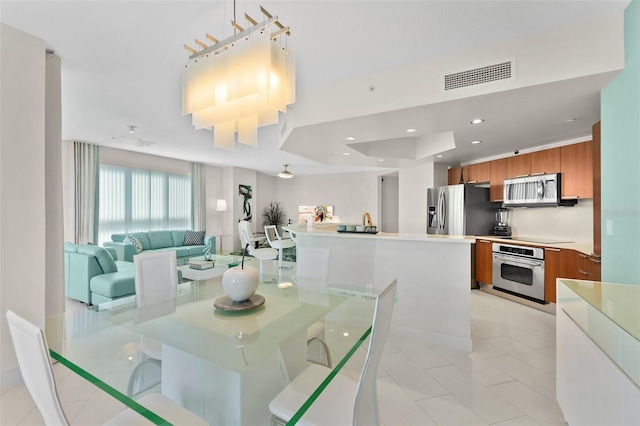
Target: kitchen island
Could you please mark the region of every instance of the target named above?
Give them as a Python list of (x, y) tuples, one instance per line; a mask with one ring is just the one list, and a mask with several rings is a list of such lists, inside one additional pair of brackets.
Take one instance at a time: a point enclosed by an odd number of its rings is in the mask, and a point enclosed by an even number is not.
[(428, 343), (439, 344), (467, 351), (472, 351), (470, 324), (470, 292), (474, 266), (474, 237), (384, 233), (344, 233), (336, 231), (337, 224), (320, 224), (309, 227), (305, 224), (288, 225), (283, 228), (294, 236), (298, 247), (322, 247), (330, 249), (329, 283), (356, 285), (364, 292), (380, 290), (394, 279), (398, 280), (399, 299), (394, 310), (392, 325), (392, 333), (421, 340)]

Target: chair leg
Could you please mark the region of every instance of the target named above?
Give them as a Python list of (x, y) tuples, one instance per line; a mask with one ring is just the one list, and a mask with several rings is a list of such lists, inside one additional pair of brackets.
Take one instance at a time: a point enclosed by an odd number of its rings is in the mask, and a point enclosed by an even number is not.
[(287, 422), (284, 420), (274, 415), (272, 415), (271, 420), (271, 425), (274, 426), (285, 426)]

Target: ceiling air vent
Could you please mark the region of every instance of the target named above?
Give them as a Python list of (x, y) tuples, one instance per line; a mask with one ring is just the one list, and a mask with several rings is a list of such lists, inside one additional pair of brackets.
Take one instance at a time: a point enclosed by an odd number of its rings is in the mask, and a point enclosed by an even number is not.
[(501, 63), (482, 67), (451, 74), (445, 75), (445, 91), (496, 81), (500, 80), (509, 79), (512, 77), (512, 61), (509, 61)]

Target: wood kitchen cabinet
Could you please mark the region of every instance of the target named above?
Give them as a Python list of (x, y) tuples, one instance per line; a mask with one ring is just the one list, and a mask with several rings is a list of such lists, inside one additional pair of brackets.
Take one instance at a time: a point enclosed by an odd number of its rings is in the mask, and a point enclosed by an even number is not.
[(490, 201), (493, 202), (499, 201), (503, 201), (503, 192), (504, 184), (503, 182), (506, 177), (506, 158), (495, 160), (489, 162), (490, 182)]
[(490, 181), (490, 162), (484, 162), (468, 165), (463, 167), (463, 175), (465, 183), (482, 183)]
[(462, 171), (462, 167), (452, 167), (448, 169), (448, 184), (451, 185), (456, 185), (460, 183), (460, 180)]
[(574, 261), (575, 266), (573, 278), (584, 280), (599, 281), (601, 280), (601, 261), (599, 256), (589, 255), (576, 251)]
[(573, 278), (575, 266), (575, 251), (568, 249), (562, 249), (546, 247), (545, 250), (545, 301), (556, 303), (556, 278)]
[(601, 122), (599, 121), (593, 125), (592, 130), (593, 142), (592, 140), (593, 152), (593, 238), (594, 242), (593, 253), (597, 255), (601, 255)]
[(513, 178), (521, 176), (527, 176), (531, 174), (531, 154), (521, 154), (506, 158), (506, 178)]
[(558, 147), (534, 152), (530, 153), (530, 174), (533, 175), (542, 174), (561, 173), (561, 148)]
[(561, 151), (562, 192), (562, 198), (572, 199), (573, 198), (593, 198), (593, 145), (592, 141), (584, 142), (560, 147)]
[(487, 284), (492, 284), (492, 242), (488, 240), (476, 239), (476, 281)]

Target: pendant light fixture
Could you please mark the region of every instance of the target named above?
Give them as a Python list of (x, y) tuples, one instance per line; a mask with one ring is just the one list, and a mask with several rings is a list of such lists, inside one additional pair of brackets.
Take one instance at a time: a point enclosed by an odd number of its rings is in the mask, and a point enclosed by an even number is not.
[(288, 164), (283, 164), (284, 168), (284, 170), (279, 173), (278, 176), (278, 177), (288, 179), (294, 177), (294, 175), (286, 169), (290, 165)]
[(195, 129), (207, 128), (213, 130), (214, 147), (233, 150), (236, 141), (252, 146), (257, 146), (257, 127), (277, 124), (280, 112), (287, 113), (287, 105), (295, 103), (295, 61), (293, 52), (276, 42), (281, 39), (286, 40), (290, 33), (289, 27), (280, 23), (277, 16), (273, 16), (261, 6), (262, 19), (256, 20), (245, 13), (246, 24), (240, 25), (235, 18), (235, 0), (232, 25), (235, 34), (221, 41), (206, 33), (207, 43), (196, 39), (197, 48), (185, 45), (185, 49), (190, 53), (189, 62), (183, 71), (182, 82), (182, 115), (191, 114)]

